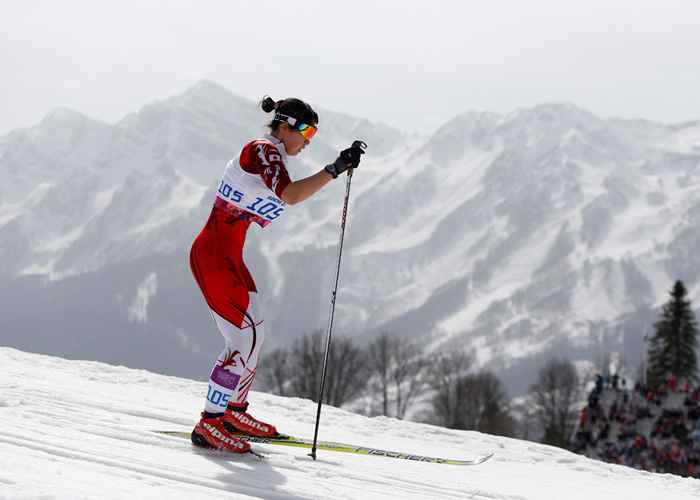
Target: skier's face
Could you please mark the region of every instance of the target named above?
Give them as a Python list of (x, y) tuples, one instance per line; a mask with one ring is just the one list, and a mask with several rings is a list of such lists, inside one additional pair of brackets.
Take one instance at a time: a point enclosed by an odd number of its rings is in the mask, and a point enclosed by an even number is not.
[(280, 140), (284, 143), (287, 154), (291, 156), (295, 156), (301, 152), (310, 142), (310, 140), (303, 136), (299, 130), (290, 126), (286, 122), (280, 126), (283, 133), (281, 135)]

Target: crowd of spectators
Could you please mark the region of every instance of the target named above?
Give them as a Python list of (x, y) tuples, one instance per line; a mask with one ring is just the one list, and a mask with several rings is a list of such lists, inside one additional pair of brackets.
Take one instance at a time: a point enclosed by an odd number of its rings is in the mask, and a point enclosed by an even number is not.
[[(693, 387), (688, 383), (679, 384), (675, 376), (670, 373), (663, 383), (654, 387), (637, 385), (631, 390), (627, 388), (625, 381), (616, 376), (597, 376), (595, 387), (589, 394), (587, 407), (581, 412), (578, 430), (569, 448), (576, 453), (584, 453), (608, 462), (620, 464), (653, 472), (665, 472), (684, 476), (700, 478), (700, 386)], [(683, 406), (670, 407), (667, 402), (671, 393), (684, 393)], [(613, 400), (606, 409), (601, 402), (604, 391), (613, 391)], [(647, 433), (642, 432), (639, 427), (652, 429)], [(647, 419), (652, 425), (644, 425)]]

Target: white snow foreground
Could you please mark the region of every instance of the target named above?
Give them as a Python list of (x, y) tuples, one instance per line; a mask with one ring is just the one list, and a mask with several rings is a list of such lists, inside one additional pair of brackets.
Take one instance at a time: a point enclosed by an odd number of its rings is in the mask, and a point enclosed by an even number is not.
[[(255, 445), (268, 459), (262, 460), (251, 455), (242, 456), (196, 448), (181, 438), (156, 434), (148, 430), (191, 430), (198, 417), (206, 387), (204, 383), (94, 362), (64, 360), (0, 347), (0, 499), (175, 499), (250, 498), (273, 499), (442, 499), (489, 498), (521, 500), (568, 499), (697, 499), (700, 495), (700, 481), (669, 475), (659, 475), (593, 461), (559, 449), (522, 441), (383, 418), (368, 418), (325, 406), (319, 438), (443, 458), (470, 459), (495, 451), (491, 461), (472, 467), (465, 467), (320, 451), (316, 462), (307, 456), (307, 449)], [(256, 416), (295, 436), (312, 438), (316, 407), (311, 401), (251, 393), (251, 410)]]

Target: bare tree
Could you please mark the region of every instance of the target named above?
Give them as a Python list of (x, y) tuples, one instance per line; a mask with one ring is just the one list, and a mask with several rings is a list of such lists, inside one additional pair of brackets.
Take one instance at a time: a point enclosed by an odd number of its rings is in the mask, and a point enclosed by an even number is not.
[(504, 386), (496, 376), (487, 371), (474, 374), (469, 374), (470, 359), (464, 352), (457, 352), (446, 355), (441, 355), (433, 367), (431, 378), (431, 385), (435, 393), (433, 400), (432, 422), (449, 428), (475, 430), (488, 433), (509, 436), (515, 435), (515, 422), (510, 413), (509, 402)]
[[(360, 349), (356, 348), (350, 339), (342, 337), (335, 337), (332, 342), (329, 354), (324, 391), (324, 402), (334, 406), (340, 406), (359, 394), (365, 387), (366, 376), (364, 355)], [(322, 331), (318, 330), (313, 333), (305, 335), (295, 342), (289, 360), (291, 395), (317, 401), (321, 380), (323, 360), (325, 349), (325, 337)]]
[(454, 429), (464, 429), (465, 425), (463, 420), (465, 407), (464, 394), (464, 379), (468, 374), (471, 362), (469, 356), (463, 352), (455, 352), (450, 354), (441, 354), (433, 361), (430, 373), (430, 385), (435, 394), (433, 398), (433, 408), (430, 420), (435, 424)]
[(324, 396), (328, 404), (339, 407), (344, 403), (349, 401), (358, 395), (366, 388), (367, 376), (366, 368), (367, 362), (364, 353), (347, 337), (334, 338), (330, 349), (326, 384), (326, 392)]
[(540, 432), (533, 403), (531, 398), (524, 398), (521, 402), (511, 408), (511, 414), (516, 415), (516, 431), (514, 436), (520, 439), (528, 441), (537, 441), (540, 437)]
[(273, 394), (284, 396), (288, 396), (291, 388), (291, 379), (292, 369), (290, 365), (290, 354), (288, 350), (283, 348), (279, 348), (264, 356), (261, 363), (265, 366), (258, 376), (265, 390)]
[(425, 383), (425, 375), (426, 359), (415, 345), (386, 332), (382, 332), (370, 345), (367, 350), (371, 366), (370, 370), (375, 377), (377, 391), (381, 394), (380, 402), (382, 415), (390, 416), (390, 405), (396, 418), (402, 419), (406, 412), (417, 396)]
[(529, 394), (534, 408), (534, 412), (542, 429), (543, 435), (541, 442), (563, 448), (567, 447), (567, 441), (573, 430), (577, 420), (577, 405), (580, 399), (581, 391), (579, 379), (574, 366), (568, 361), (563, 361), (553, 358), (538, 372), (538, 378), (536, 382), (530, 389)]
[(465, 428), (496, 435), (511, 436), (515, 435), (515, 422), (510, 413), (509, 402), (506, 391), (501, 381), (491, 372), (486, 371), (465, 377), (463, 384), (464, 396), (466, 404), (464, 411)]
[(299, 397), (316, 401), (318, 396), (324, 351), (322, 333), (320, 330), (310, 334), (306, 334), (295, 341), (292, 349), (290, 362), (291, 370), (291, 394), (296, 397)]
[(388, 415), (389, 409), (390, 372), (392, 361), (393, 339), (386, 333), (381, 333), (372, 343), (368, 349), (368, 356), (372, 367), (371, 371), (376, 377), (374, 384), (381, 396), (381, 415)]

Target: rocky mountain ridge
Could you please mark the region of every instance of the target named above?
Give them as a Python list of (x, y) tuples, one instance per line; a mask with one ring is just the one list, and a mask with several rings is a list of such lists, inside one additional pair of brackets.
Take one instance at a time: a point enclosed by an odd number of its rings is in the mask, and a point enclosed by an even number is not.
[[(427, 350), (457, 348), (473, 352), (476, 366), (488, 367), (504, 377), (514, 395), (525, 390), (543, 357), (554, 355), (593, 360), (612, 349), (622, 350), (631, 364), (642, 359), (641, 337), (674, 280), (683, 279), (695, 303), (700, 299), (700, 259), (694, 256), (700, 237), (700, 122), (666, 125), (647, 122), (599, 118), (568, 103), (551, 103), (502, 115), (470, 111), (456, 117), (428, 138), (322, 109), (318, 135), (289, 168), (294, 179), (319, 169), (356, 138), (369, 143), (368, 153), (353, 179), (334, 331), (366, 341), (379, 331), (392, 331), (425, 344)], [(205, 377), (221, 342), (188, 271), (187, 252), (208, 214), (224, 165), (245, 142), (261, 135), (268, 119), (254, 103), (206, 80), (178, 96), (148, 105), (111, 126), (66, 109), (52, 112), (41, 124), (0, 137), (0, 278), (3, 292), (0, 342), (13, 347), (71, 357), (84, 357), (187, 376)], [(263, 230), (251, 229), (245, 256), (263, 296), (270, 350), (326, 324), (345, 182), (338, 180), (306, 202), (286, 210), (284, 218)]]

